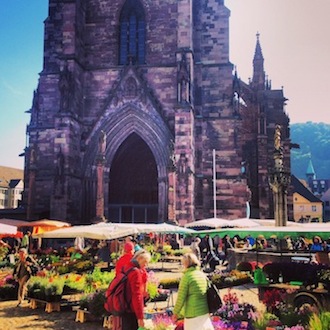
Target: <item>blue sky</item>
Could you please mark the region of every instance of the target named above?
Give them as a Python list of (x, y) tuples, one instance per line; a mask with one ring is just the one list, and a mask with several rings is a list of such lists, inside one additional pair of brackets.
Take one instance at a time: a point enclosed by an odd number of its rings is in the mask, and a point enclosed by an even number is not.
[[(329, 81), (330, 73), (330, 0), (225, 0), (225, 4), (231, 10), (230, 27), (230, 59), (237, 67), (239, 76), (247, 82), (252, 73), (252, 62), (256, 40), (256, 33), (260, 32), (260, 40), (265, 61), (265, 70), (271, 80), (273, 89), (284, 88), (285, 95), (288, 99), (286, 110), (290, 117), (291, 123), (312, 121), (330, 123), (329, 108), (327, 97), (330, 93)], [(2, 136), (0, 143), (0, 165), (23, 169), (24, 159), (17, 156), (23, 152), (26, 143), (25, 130), (30, 118), (25, 111), (31, 108), (33, 92), (38, 83), (38, 76), (42, 69), (43, 53), (43, 30), (48, 11), (48, 0), (6, 0), (0, 11), (0, 117)]]

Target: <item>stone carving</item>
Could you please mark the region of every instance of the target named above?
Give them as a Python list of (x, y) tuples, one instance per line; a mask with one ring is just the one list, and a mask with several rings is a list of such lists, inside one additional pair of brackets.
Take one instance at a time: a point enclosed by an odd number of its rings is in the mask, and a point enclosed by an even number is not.
[(102, 156), (103, 155), (105, 154), (106, 146), (106, 135), (104, 131), (102, 130), (101, 130), (99, 138), (99, 152)]
[(184, 195), (188, 193), (188, 190), (189, 176), (192, 172), (188, 164), (188, 160), (185, 154), (181, 154), (179, 160), (177, 164), (177, 172), (179, 187), (179, 191), (180, 195)]
[(135, 98), (137, 95), (137, 84), (134, 78), (133, 77), (129, 77), (131, 78), (128, 78), (124, 86), (124, 95), (128, 98)]
[(274, 148), (277, 150), (281, 150), (281, 127), (280, 125), (276, 125), (275, 129), (274, 138)]
[(30, 165), (34, 165), (36, 160), (35, 153), (35, 149), (33, 148), (31, 148), (30, 153)]
[(67, 66), (65, 66), (65, 68), (61, 71), (59, 81), (59, 89), (61, 97), (60, 100), (60, 112), (65, 112), (69, 111), (72, 97), (71, 92), (72, 94), (73, 83), (73, 79), (72, 74), (69, 70)]
[(178, 88), (179, 102), (181, 103), (185, 103), (190, 101), (190, 96), (189, 98), (190, 92), (190, 80), (189, 67), (187, 62), (186, 55), (184, 52), (182, 55), (181, 61), (179, 62), (178, 75)]

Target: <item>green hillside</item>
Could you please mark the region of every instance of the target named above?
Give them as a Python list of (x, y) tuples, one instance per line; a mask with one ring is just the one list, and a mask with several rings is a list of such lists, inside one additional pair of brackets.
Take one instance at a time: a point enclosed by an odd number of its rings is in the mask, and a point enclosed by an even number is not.
[(309, 122), (305, 123), (290, 124), (291, 132), (291, 141), (300, 145), (300, 149), (291, 149), (291, 169), (293, 174), (300, 179), (306, 179), (306, 170), (308, 165), (309, 159), (311, 159), (315, 170), (317, 179), (330, 179), (330, 124)]

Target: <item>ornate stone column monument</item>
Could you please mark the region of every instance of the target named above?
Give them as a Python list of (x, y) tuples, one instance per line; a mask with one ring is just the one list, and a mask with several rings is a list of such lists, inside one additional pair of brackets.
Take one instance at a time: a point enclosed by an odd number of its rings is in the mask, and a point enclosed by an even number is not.
[(103, 222), (107, 221), (104, 215), (104, 190), (103, 179), (105, 161), (106, 139), (106, 135), (103, 129), (100, 133), (99, 142), (99, 148), (96, 162), (97, 162), (96, 166), (97, 172), (97, 185), (96, 208), (96, 216), (94, 220), (94, 222)]
[(275, 226), (286, 226), (287, 224), (288, 213), (287, 210), (287, 189), (289, 185), (290, 181), (290, 171), (285, 170), (283, 164), (283, 150), (281, 146), (281, 126), (277, 124), (275, 128), (274, 139), (274, 150), (273, 154), (274, 162), (274, 167), (270, 175), (269, 181), (271, 189), (273, 191), (274, 209)]

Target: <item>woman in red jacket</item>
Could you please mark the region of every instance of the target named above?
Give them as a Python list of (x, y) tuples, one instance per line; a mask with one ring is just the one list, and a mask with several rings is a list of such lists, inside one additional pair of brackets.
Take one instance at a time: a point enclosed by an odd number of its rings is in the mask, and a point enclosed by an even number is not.
[(129, 302), (129, 308), (123, 315), (119, 316), (113, 316), (113, 330), (136, 330), (140, 327), (144, 328), (144, 299), (146, 294), (147, 274), (145, 267), (146, 267), (151, 258), (150, 253), (142, 249), (135, 253), (131, 261), (123, 266), (123, 270), (125, 273), (132, 268), (134, 269), (129, 272), (127, 282), (127, 297)]
[(124, 254), (120, 257), (116, 263), (115, 270), (116, 275), (118, 275), (122, 270), (125, 265), (129, 264), (132, 258), (133, 258), (134, 250), (134, 244), (131, 242), (126, 242), (124, 246)]

